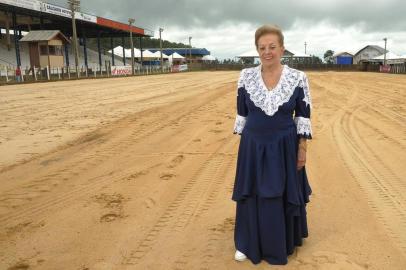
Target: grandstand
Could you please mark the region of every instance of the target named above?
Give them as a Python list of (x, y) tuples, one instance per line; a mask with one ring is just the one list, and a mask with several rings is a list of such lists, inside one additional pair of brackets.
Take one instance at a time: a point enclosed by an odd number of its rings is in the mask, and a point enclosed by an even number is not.
[[(23, 70), (30, 66), (28, 45), (19, 41), (24, 33), (34, 30), (59, 30), (67, 37), (71, 39), (72, 33), (71, 10), (41, 1), (35, 0), (28, 1), (12, 0), (0, 0), (0, 72), (6, 68), (13, 69), (19, 67)], [(100, 71), (107, 61), (109, 65), (123, 65), (123, 61), (114, 57), (114, 54), (104, 55), (105, 48), (101, 48), (100, 42), (101, 38), (106, 38), (110, 39), (111, 49), (114, 43), (121, 39), (121, 44), (124, 44), (124, 37), (128, 37), (131, 31), (134, 39), (139, 38), (141, 44), (144, 37), (150, 37), (154, 35), (153, 31), (124, 23), (82, 12), (76, 11), (75, 14), (78, 39), (82, 42), (79, 48), (79, 61), (78, 66), (90, 68), (97, 67)], [(75, 66), (72, 46), (66, 45), (64, 52), (64, 56), (65, 66)], [(97, 39), (97, 52), (86, 47), (86, 40), (90, 38)]]
[[(0, 72), (4, 71), (6, 65), (9, 69), (14, 70), (17, 66), (15, 47), (11, 46), (8, 50), (7, 42), (4, 37), (0, 39)], [(24, 43), (20, 43), (21, 68), (25, 69), (30, 67), (30, 61), (28, 49), (28, 44)], [(99, 56), (97, 52), (86, 47), (88, 66), (90, 68), (99, 66)], [(79, 46), (79, 67), (85, 67), (84, 50), (84, 46)], [(68, 46), (69, 59), (71, 59), (70, 66), (73, 67), (74, 63), (73, 61), (74, 57), (73, 48), (70, 46)], [(102, 65), (106, 62), (111, 62), (111, 55), (109, 54), (105, 55), (101, 53)], [(119, 59), (115, 58), (115, 65), (123, 65), (123, 62)], [(14, 45), (14, 35), (10, 35), (11, 41)]]

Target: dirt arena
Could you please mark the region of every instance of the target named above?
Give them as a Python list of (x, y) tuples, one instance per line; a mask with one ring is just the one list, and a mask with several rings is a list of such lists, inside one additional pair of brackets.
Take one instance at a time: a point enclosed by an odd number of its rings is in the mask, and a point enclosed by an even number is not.
[(272, 266), (264, 262), (255, 266), (250, 261), (235, 262), (233, 236), (235, 204), (231, 199), (239, 136), (232, 134), (235, 113), (236, 83), (238, 72), (198, 72), (190, 73), (141, 77), (43, 83), (0, 87), (0, 269), (75, 269), (79, 270), (120, 269), (329, 269), (377, 269), (406, 269), (406, 75), (368, 73), (308, 72), (313, 102), (312, 121), (314, 138), (309, 144), (307, 169), (313, 192), (307, 208), (309, 236), (289, 259), (287, 266)]

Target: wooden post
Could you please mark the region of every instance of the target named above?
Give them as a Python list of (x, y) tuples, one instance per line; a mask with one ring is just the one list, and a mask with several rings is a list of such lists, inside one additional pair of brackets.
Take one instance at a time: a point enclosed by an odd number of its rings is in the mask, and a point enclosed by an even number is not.
[(6, 74), (6, 82), (8, 82), (9, 81), (8, 76), (8, 66), (5, 66)]

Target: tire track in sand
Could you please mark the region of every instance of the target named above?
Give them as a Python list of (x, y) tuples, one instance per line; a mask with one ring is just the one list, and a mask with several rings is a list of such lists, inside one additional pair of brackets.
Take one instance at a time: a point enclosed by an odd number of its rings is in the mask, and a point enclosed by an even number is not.
[(367, 149), (360, 146), (352, 133), (356, 131), (352, 124), (351, 118), (352, 118), (353, 111), (349, 110), (341, 113), (340, 119), (335, 122), (332, 127), (332, 134), (338, 148), (341, 159), (361, 188), (364, 191), (371, 208), (395, 242), (405, 253), (406, 251), (406, 209), (401, 205), (405, 205), (403, 201), (398, 201), (402, 198), (396, 196), (397, 191), (390, 186), (385, 179), (385, 175), (381, 175), (377, 170), (383, 161), (379, 159), (374, 161), (374, 156), (369, 153)]

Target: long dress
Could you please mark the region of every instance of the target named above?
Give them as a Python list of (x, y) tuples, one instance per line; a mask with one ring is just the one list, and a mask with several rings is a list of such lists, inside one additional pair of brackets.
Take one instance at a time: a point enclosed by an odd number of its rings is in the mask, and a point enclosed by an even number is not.
[(287, 256), (293, 253), (296, 246), (301, 246), (304, 238), (308, 237), (308, 231), (306, 213), (306, 204), (312, 191), (307, 178), (305, 167), (297, 171), (298, 138), (312, 139), (312, 134), (310, 118), (311, 102), (308, 80), (305, 73), (284, 65), (278, 84), (272, 90), (268, 90), (262, 78), (261, 71), (262, 65), (251, 68), (243, 69), (238, 80), (237, 113), (233, 133), (241, 135), (240, 140), (232, 200), (236, 201), (236, 216), (234, 238), (236, 249), (245, 254), (252, 263), (256, 264), (264, 260), (271, 264), (283, 265), (288, 263)]

